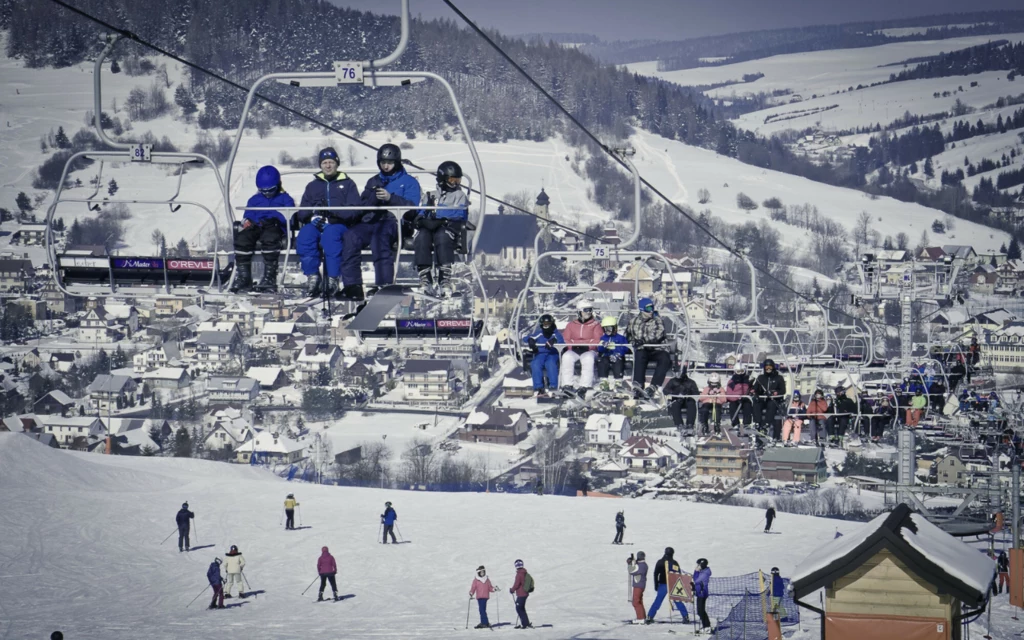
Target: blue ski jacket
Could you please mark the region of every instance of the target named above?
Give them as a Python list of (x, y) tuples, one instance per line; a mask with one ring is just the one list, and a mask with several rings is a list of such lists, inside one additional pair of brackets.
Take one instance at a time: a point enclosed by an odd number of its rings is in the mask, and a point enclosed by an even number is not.
[(693, 575), (694, 587), (694, 595), (697, 597), (709, 597), (709, 583), (711, 575), (711, 571), (710, 566), (706, 568), (697, 570)]
[[(362, 200), (369, 206), (404, 206), (415, 207), (420, 204), (421, 196), (421, 188), (419, 182), (402, 168), (398, 168), (390, 176), (380, 173), (369, 179), (361, 195)], [(383, 188), (392, 195), (388, 202), (379, 201), (374, 193), (377, 188)], [(383, 211), (367, 212), (373, 214), (372, 222), (387, 218), (388, 212)], [(396, 214), (401, 212), (391, 212)]]
[[(273, 198), (269, 198), (258, 192), (249, 199), (247, 203), (247, 207), (295, 207), (294, 199), (287, 193), (283, 191), (279, 191)], [(248, 220), (257, 225), (261, 225), (268, 221), (274, 221), (278, 223), (283, 231), (286, 227), (286, 219), (284, 215), (278, 211), (245, 211), (243, 219)]]
[(397, 518), (397, 513), (392, 507), (388, 507), (382, 516), (382, 522), (386, 525), (393, 525)]
[[(340, 172), (331, 179), (327, 178), (322, 171), (315, 175), (313, 180), (306, 186), (300, 202), (300, 206), (307, 209), (299, 212), (299, 221), (308, 222), (318, 207), (345, 206), (365, 206), (363, 202), (355, 182), (345, 174)], [(333, 222), (345, 224), (353, 223), (361, 217), (362, 212), (355, 210), (347, 211), (333, 211), (327, 212), (327, 218)]]
[(626, 337), (617, 333), (610, 336), (606, 334), (602, 335), (597, 351), (599, 356), (609, 356), (614, 355), (623, 358), (627, 355), (628, 350), (627, 346), (629, 342)]
[(439, 188), (425, 195), (421, 204), (425, 206), (431, 206), (444, 207), (434, 210), (420, 210), (419, 214), (427, 218), (448, 219), (463, 221), (468, 220), (468, 210), (469, 202), (468, 198), (461, 188), (453, 191), (444, 191)]
[(782, 598), (785, 593), (784, 581), (780, 574), (772, 574), (772, 583), (771, 585), (772, 597)]
[(523, 340), (524, 344), (528, 344), (531, 338), (536, 342), (538, 349), (538, 355), (544, 354), (557, 356), (559, 352), (557, 348), (547, 346), (547, 342), (551, 341), (555, 344), (564, 344), (564, 340), (562, 335), (556, 328), (550, 337), (545, 336), (542, 329), (538, 326), (528, 335)]
[(212, 562), (207, 572), (207, 577), (211, 586), (217, 586), (222, 584), (223, 580), (221, 575), (220, 566), (216, 561)]

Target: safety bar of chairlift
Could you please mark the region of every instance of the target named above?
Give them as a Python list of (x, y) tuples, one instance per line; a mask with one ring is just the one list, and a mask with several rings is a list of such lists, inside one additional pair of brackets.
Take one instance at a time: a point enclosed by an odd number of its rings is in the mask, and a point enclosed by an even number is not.
[[(441, 76), (429, 72), (405, 71), (401, 72), (373, 71), (367, 79), (368, 81), (375, 77), (388, 78), (418, 78), (429, 79), (439, 82), (447, 91), (459, 122), (463, 137), (469, 148), (480, 184), (479, 192), (481, 197), (477, 231), (482, 233), (486, 215), (486, 184), (482, 164), (455, 93), (450, 84)], [(336, 77), (335, 72), (303, 72), (299, 73), (273, 73), (262, 76), (252, 86), (247, 95), (226, 170), (227, 181), (230, 185), (230, 179), (253, 100), (260, 85), (271, 80), (300, 79), (331, 79)], [(469, 249), (469, 255), (474, 256), (479, 237), (479, 233), (473, 237), (472, 245)], [(230, 193), (225, 189), (225, 199), (230, 208)], [(407, 14), (407, 0), (402, 0), (404, 9)]]
[[(179, 205), (194, 206), (208, 213), (214, 226), (214, 247), (212, 255), (213, 265), (209, 287), (217, 286), (220, 292), (218, 255), (219, 251), (219, 227), (214, 212), (201, 203), (190, 201), (180, 201)], [(54, 280), (58, 288), (62, 293), (72, 296), (76, 295), (65, 287), (59, 274), (60, 270), (57, 265), (58, 257), (55, 250), (52, 250), (52, 242), (47, 241), (47, 252), (52, 268)], [(47, 225), (49, 225), (58, 203), (89, 202), (85, 199), (77, 198), (69, 198), (56, 201), (50, 207), (47, 218)], [(166, 203), (165, 201), (153, 200), (136, 200), (109, 200), (108, 203), (141, 204), (157, 205)], [(111, 292), (107, 294), (90, 293), (89, 295), (103, 296), (116, 295), (115, 284), (111, 277)], [(171, 294), (165, 267), (165, 281), (164, 288), (166, 293)]]
[(87, 208), (90, 211), (98, 211), (100, 207), (100, 204), (93, 205), (93, 201), (98, 194), (102, 183), (102, 174), (105, 161), (101, 160), (96, 178), (96, 185), (94, 191), (91, 196), (88, 197)]
[[(341, 173), (356, 175), (377, 175), (381, 170), (367, 167), (350, 167), (344, 169)], [(403, 170), (410, 175), (423, 175), (436, 176), (436, 171), (424, 169), (409, 169), (407, 168)], [(309, 170), (304, 170), (291, 169), (278, 172), (282, 176), (295, 175), (310, 176)], [(467, 191), (472, 191), (473, 187), (473, 181), (471, 175), (464, 173), (463, 177)]]

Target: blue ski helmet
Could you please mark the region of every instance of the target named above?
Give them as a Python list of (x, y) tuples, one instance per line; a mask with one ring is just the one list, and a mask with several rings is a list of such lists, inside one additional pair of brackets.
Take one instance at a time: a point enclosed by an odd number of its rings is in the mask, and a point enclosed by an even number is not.
[(256, 176), (256, 185), (258, 189), (262, 191), (276, 188), (280, 186), (281, 182), (281, 177), (279, 172), (274, 166), (268, 165), (259, 169)]
[(639, 310), (644, 311), (654, 311), (654, 302), (651, 298), (643, 297), (638, 302), (638, 306)]

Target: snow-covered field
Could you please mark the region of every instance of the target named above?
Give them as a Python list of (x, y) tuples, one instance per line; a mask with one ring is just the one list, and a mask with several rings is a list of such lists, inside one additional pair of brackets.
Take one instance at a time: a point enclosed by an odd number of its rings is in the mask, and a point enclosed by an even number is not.
[[(780, 513), (779, 536), (760, 534), (761, 510), (672, 501), (569, 498), (531, 495), (426, 493), (289, 484), (261, 469), (188, 459), (112, 457), (52, 450), (18, 434), (0, 434), (0, 481), (5, 497), (0, 524), (0, 638), (40, 638), (59, 628), (69, 638), (187, 638), (225, 635), (230, 638), (453, 638), (474, 633), (464, 631), (468, 589), (476, 565), (484, 564), (499, 588), (488, 612), (510, 628), (514, 618), (508, 593), (515, 559), (523, 559), (538, 585), (527, 604), (538, 638), (637, 638), (663, 634), (665, 627), (642, 629), (623, 625), (632, 613), (623, 596), (625, 553), (645, 550), (653, 560), (669, 544), (686, 568), (698, 557), (708, 557), (715, 576), (730, 576), (779, 565), (784, 576), (818, 546), (832, 539), (837, 530), (849, 536), (860, 524)], [(246, 577), (258, 596), (227, 601), (231, 609), (206, 611), (208, 592), (186, 606), (206, 585), (205, 572), (210, 562), (236, 544), (246, 557)], [(316, 577), (316, 560), (322, 546), (328, 546), (339, 564), (339, 592), (356, 596), (339, 603), (314, 604), (316, 588), (299, 595)], [(175, 531), (174, 514), (185, 499), (196, 514), (192, 553), (181, 555), (165, 537)], [(412, 544), (383, 547), (376, 542), (380, 515), (385, 499), (396, 505), (400, 534)], [(279, 525), (283, 498), (288, 491), (296, 494), (302, 528), (288, 533)], [(998, 599), (992, 635), (1002, 640), (1016, 633), (1004, 598)], [(610, 545), (615, 511), (626, 513), (628, 550)], [(806, 611), (802, 630), (792, 638), (818, 638), (816, 618)], [(670, 630), (686, 634), (689, 628), (674, 624)]]
[(942, 40), (893, 43), (874, 47), (820, 51), (781, 55), (727, 65), (662, 72), (657, 71), (657, 63), (652, 61), (625, 65), (631, 71), (688, 86), (707, 85), (740, 80), (747, 74), (763, 73), (764, 77), (753, 82), (723, 87), (707, 92), (708, 97), (719, 98), (788, 89), (808, 100), (813, 95), (833, 94), (861, 84), (867, 85), (889, 79), (890, 74), (902, 71), (904, 66), (888, 66), (908, 59), (933, 55), (979, 45), (996, 40), (1005, 39), (1016, 42), (1024, 38), (1022, 32), (987, 36), (972, 36)]

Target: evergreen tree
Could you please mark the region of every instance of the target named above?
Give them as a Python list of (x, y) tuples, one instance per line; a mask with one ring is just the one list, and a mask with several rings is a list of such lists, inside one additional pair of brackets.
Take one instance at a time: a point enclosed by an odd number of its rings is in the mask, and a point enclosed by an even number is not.
[(175, 434), (174, 455), (176, 457), (192, 457), (192, 442), (188, 431), (184, 426), (180, 426)]
[(115, 179), (111, 178), (108, 184), (108, 196), (114, 196), (119, 188), (117, 183)]
[(929, 178), (934, 178), (934, 169), (931, 156), (930, 156), (925, 160), (924, 170), (925, 176)]
[(71, 142), (65, 132), (62, 126), (59, 126), (54, 140), (57, 147), (61, 149), (67, 149), (71, 147)]
[(178, 257), (190, 257), (190, 249), (188, 244), (184, 238), (181, 238), (176, 245), (175, 252)]
[(1008, 260), (1019, 260), (1021, 257), (1021, 250), (1019, 242), (1016, 238), (1012, 238), (1006, 253)]
[(184, 117), (188, 120), (197, 110), (197, 106), (194, 100), (188, 91), (183, 85), (179, 84), (174, 95), (174, 102), (181, 110)]
[(26, 193), (23, 191), (17, 195), (16, 200), (16, 204), (19, 209), (22, 213), (27, 213), (32, 211), (33, 207), (29, 198)]

